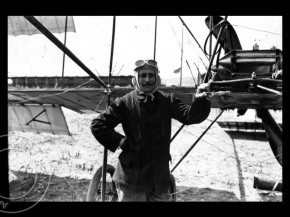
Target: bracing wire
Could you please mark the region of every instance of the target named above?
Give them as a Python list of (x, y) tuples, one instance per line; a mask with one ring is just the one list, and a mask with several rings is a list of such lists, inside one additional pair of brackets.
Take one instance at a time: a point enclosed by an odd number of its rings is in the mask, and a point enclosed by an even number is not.
[[(229, 153), (214, 145), (208, 142), (203, 139), (200, 139), (204, 142), (208, 144), (218, 150), (222, 152), (235, 159), (237, 157)], [(253, 168), (255, 170), (259, 170), (255, 168), (255, 164), (253, 167), (252, 163), (249, 163), (243, 160), (243, 163), (248, 165), (247, 169), (248, 168)], [(262, 163), (272, 159), (276, 157), (277, 157), (279, 156), (276, 156), (269, 158), (265, 160), (258, 162), (261, 163)], [(185, 129), (182, 130), (184, 131), (196, 137), (197, 137), (197, 136)], [(222, 142), (226, 142), (224, 143), (229, 144), (228, 142), (224, 141)], [(272, 177), (272, 178), (276, 180), (276, 178)], [(177, 126), (176, 124), (173, 125)]]
[(233, 26), (237, 26), (238, 27), (250, 29), (255, 31), (268, 33), (271, 34), (277, 35), (282, 37), (282, 35), (280, 34), (269, 31), (256, 29), (254, 28), (244, 26), (233, 24), (231, 25)]

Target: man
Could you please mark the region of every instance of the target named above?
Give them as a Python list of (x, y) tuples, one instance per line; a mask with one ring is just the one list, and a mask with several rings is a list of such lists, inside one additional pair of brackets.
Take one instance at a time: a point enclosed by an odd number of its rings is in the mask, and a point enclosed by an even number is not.
[[(191, 106), (183, 103), (172, 94), (168, 94), (158, 90), (160, 84), (159, 69), (155, 60), (136, 60), (135, 75), (132, 80), (135, 89), (121, 98), (117, 98), (108, 108), (108, 109), (92, 121), (91, 128), (92, 133), (97, 140), (110, 151), (115, 152), (118, 147), (122, 150), (113, 176), (113, 180), (116, 184), (119, 201), (171, 201), (171, 196), (169, 192), (170, 180), (170, 174), (169, 161), (171, 160), (170, 151), (171, 125), (171, 119), (173, 118), (187, 125), (200, 123), (206, 119), (210, 112), (210, 101), (206, 100), (206, 93), (202, 91), (209, 90), (209, 84), (199, 85)], [(125, 135), (118, 133), (113, 129), (121, 122)]]

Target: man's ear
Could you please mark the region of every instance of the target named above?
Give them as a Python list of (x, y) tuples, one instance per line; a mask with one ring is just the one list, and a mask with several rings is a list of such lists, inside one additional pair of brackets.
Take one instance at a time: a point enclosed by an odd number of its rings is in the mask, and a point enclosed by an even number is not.
[(135, 87), (137, 84), (136, 77), (134, 76), (131, 81), (132, 81), (132, 85)]

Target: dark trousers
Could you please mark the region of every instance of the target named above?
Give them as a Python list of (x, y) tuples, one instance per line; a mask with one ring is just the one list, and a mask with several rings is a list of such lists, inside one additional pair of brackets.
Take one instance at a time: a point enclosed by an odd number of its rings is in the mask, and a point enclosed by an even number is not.
[(159, 193), (153, 192), (135, 191), (130, 189), (123, 186), (121, 186), (116, 183), (116, 185), (118, 196), (118, 201), (121, 202), (170, 202), (172, 198), (170, 193), (168, 192), (170, 191), (166, 192)]

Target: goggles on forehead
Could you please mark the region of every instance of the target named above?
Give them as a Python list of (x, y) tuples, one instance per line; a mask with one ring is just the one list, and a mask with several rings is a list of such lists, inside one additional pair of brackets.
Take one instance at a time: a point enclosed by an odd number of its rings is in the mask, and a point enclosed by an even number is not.
[(142, 68), (147, 65), (147, 66), (151, 67), (155, 69), (159, 72), (157, 64), (158, 63), (154, 60), (137, 60), (135, 63), (136, 68), (133, 70), (136, 71)]

